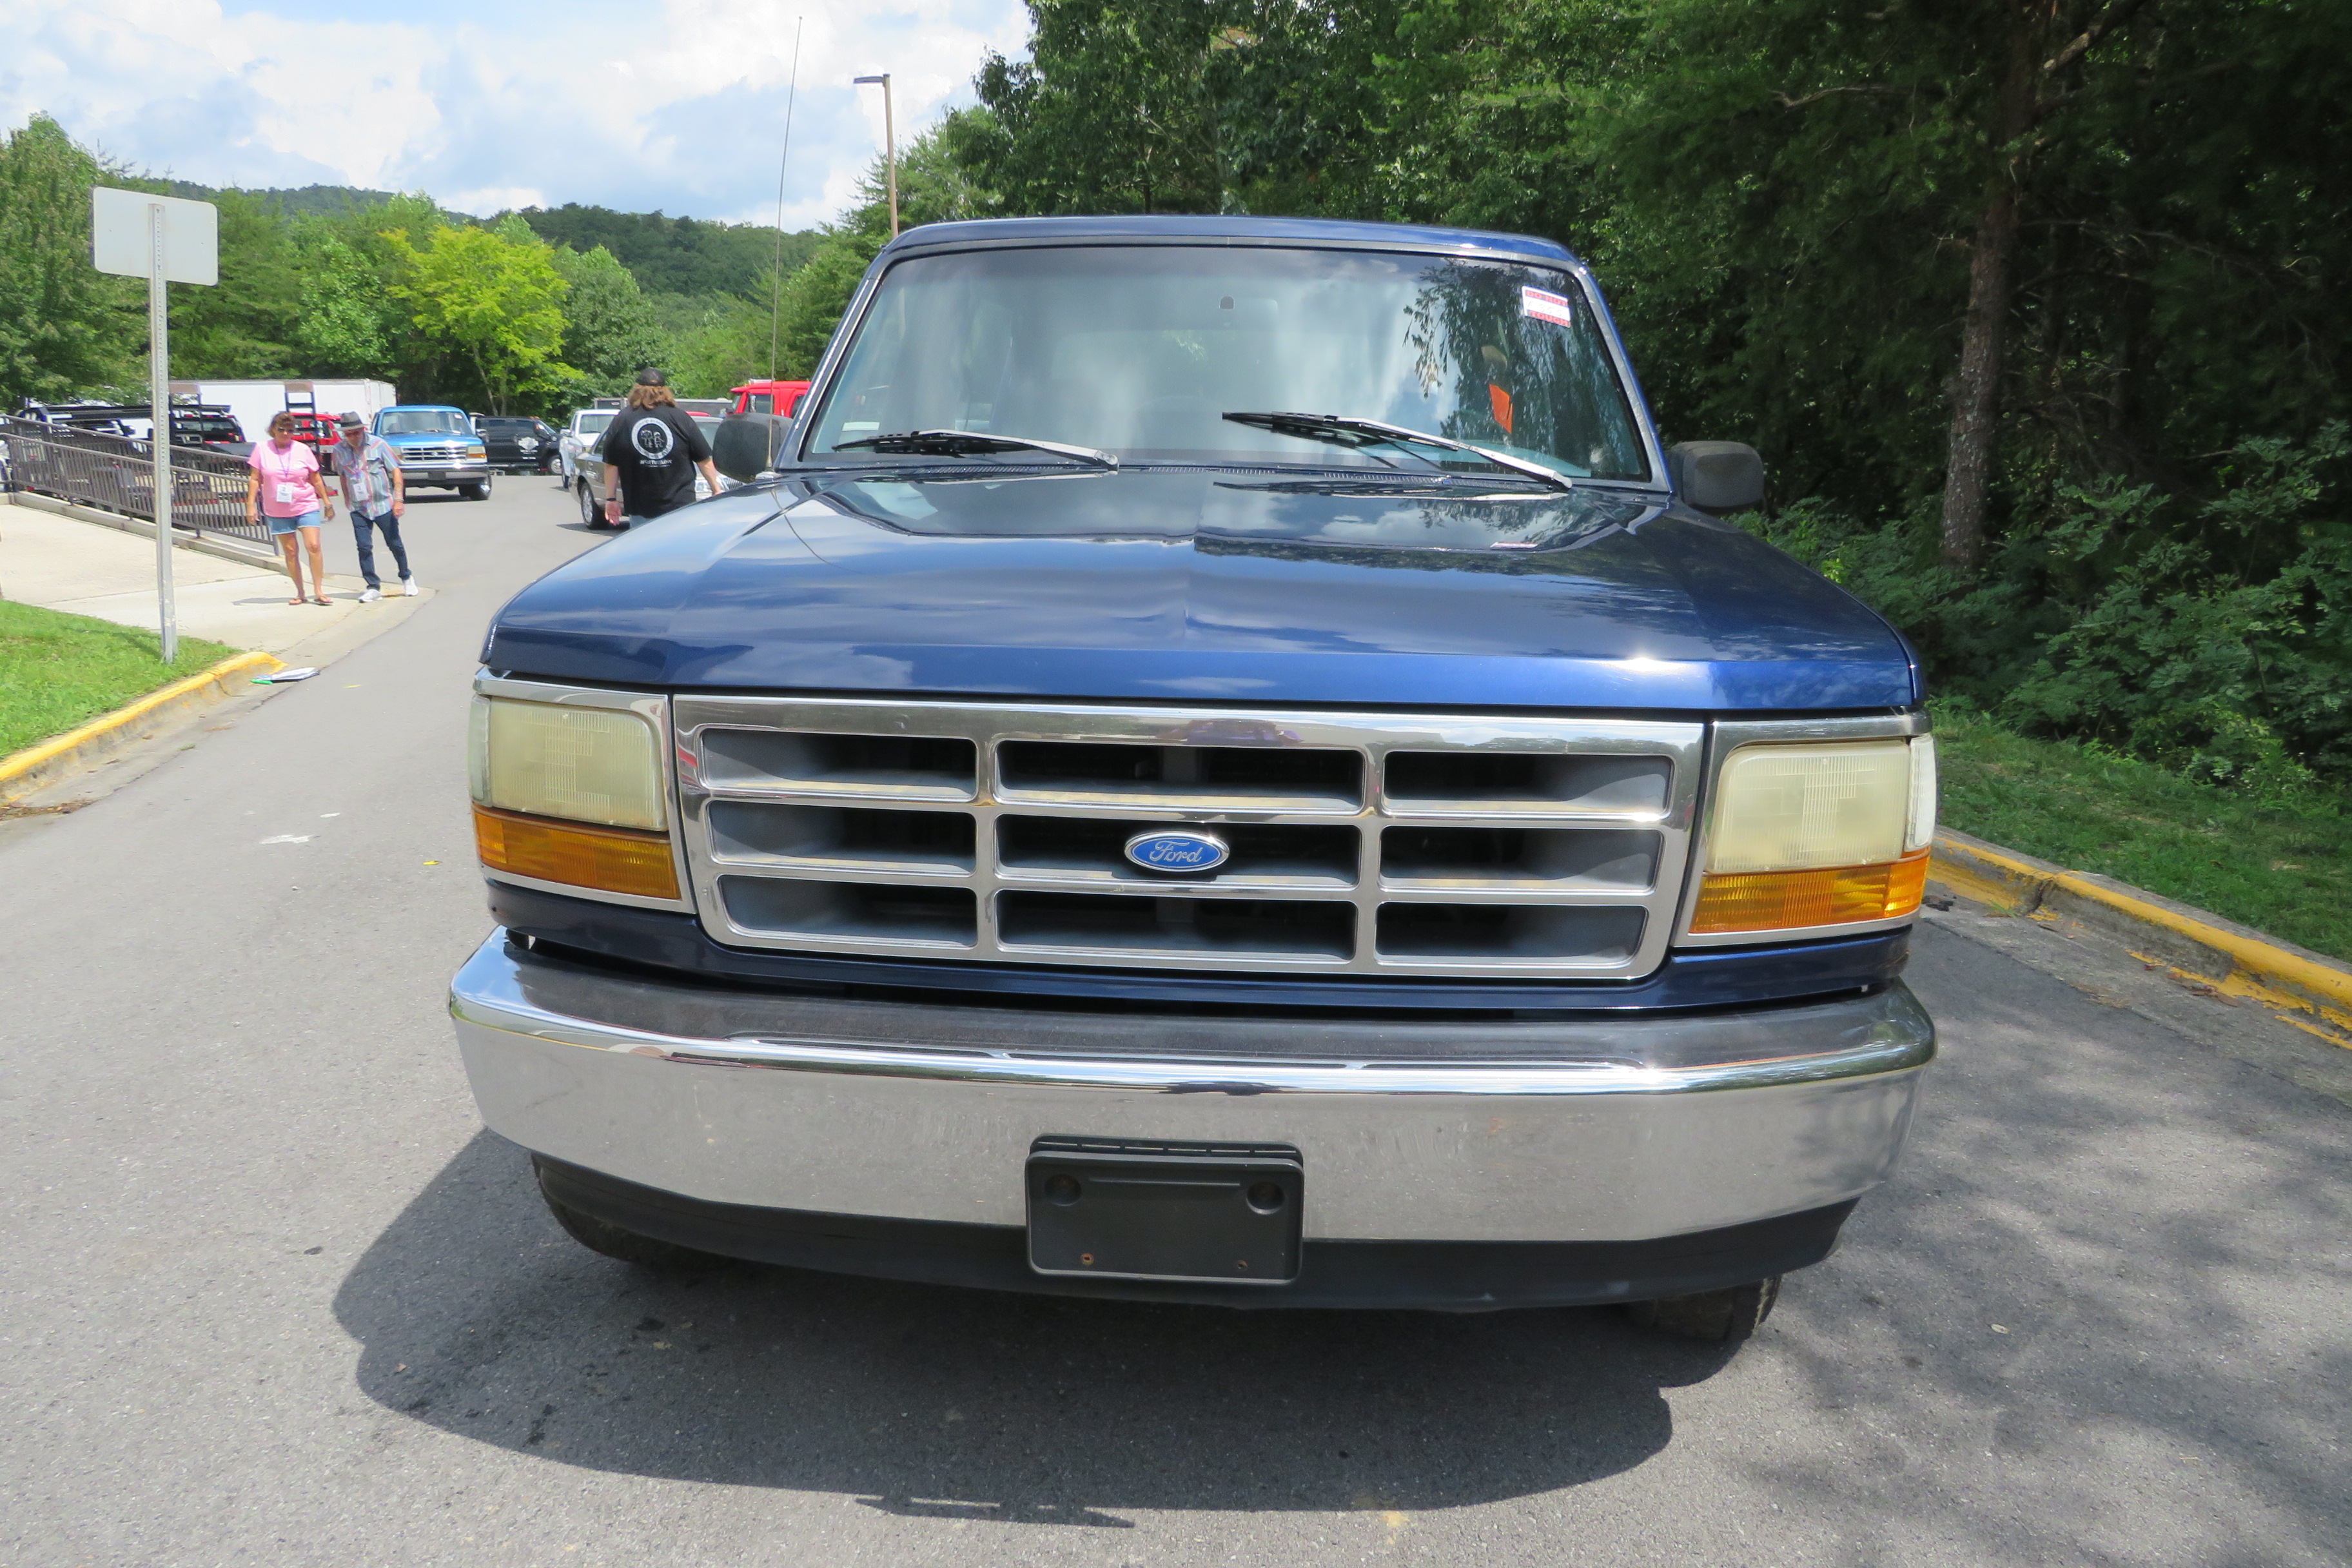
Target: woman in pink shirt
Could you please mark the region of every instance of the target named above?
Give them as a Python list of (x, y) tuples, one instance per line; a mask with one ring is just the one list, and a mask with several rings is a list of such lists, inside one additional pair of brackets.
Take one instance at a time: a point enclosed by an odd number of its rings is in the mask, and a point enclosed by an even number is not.
[(270, 421), (268, 440), (255, 445), (247, 459), (251, 471), (247, 500), (249, 520), (258, 522), (266, 516), (271, 536), (279, 543), (295, 594), (289, 604), (305, 604), (299, 543), (307, 550), (312, 588), (307, 603), (327, 605), (320, 532), (321, 510), (331, 521), (335, 505), (319, 483), (320, 465), (310, 447), (293, 438), (296, 421), (290, 413), (280, 413)]

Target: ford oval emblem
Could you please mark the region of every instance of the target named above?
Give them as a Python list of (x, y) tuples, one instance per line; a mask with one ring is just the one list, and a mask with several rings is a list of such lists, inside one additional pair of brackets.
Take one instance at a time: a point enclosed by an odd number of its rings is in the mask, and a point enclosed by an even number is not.
[(1176, 830), (1151, 830), (1135, 835), (1127, 840), (1124, 852), (1129, 861), (1147, 870), (1175, 872), (1199, 872), (1215, 869), (1228, 860), (1231, 849), (1222, 838), (1211, 833)]

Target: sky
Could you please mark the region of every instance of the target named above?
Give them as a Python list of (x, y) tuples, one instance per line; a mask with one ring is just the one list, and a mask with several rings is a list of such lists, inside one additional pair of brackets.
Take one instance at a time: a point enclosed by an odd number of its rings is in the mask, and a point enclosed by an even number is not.
[(971, 80), (989, 50), (1020, 55), (1027, 30), (1022, 0), (878, 0), (860, 6), (811, 0), (409, 0), (337, 6), (262, 0), (0, 0), (0, 132), (47, 111), (76, 140), (140, 172), (214, 186), (291, 187), (320, 184), (428, 193), (448, 209), (485, 216), (508, 207), (575, 203), (735, 222), (773, 223), (796, 17), (803, 25), (783, 213), (789, 229), (837, 216), (884, 141), (880, 89), (851, 86), (853, 76), (890, 72), (900, 141), (972, 97)]

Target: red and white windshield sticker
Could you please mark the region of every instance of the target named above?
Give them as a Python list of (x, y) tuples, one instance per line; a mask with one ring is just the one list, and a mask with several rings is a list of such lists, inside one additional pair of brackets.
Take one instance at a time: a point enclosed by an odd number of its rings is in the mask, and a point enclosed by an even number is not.
[(1529, 287), (1522, 287), (1522, 310), (1525, 316), (1565, 326), (1575, 325), (1571, 300), (1565, 296)]

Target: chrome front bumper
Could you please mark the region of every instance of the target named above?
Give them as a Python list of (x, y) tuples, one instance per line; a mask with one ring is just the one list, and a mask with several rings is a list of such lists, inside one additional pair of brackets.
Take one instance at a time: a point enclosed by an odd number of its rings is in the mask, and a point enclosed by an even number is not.
[(463, 1058), (483, 1119), (493, 1131), (549, 1159), (708, 1204), (999, 1226), (1024, 1224), (1024, 1163), (1038, 1137), (1291, 1144), (1303, 1155), (1308, 1240), (1611, 1241), (1683, 1236), (1851, 1201), (1886, 1178), (1905, 1138), (1921, 1069), (1935, 1053), (1933, 1025), (1905, 986), (1838, 1001), (1727, 1014), (1498, 1024), (1150, 1017), (751, 994), (642, 979), (533, 955), (496, 931), (453, 981), (451, 1005)]

